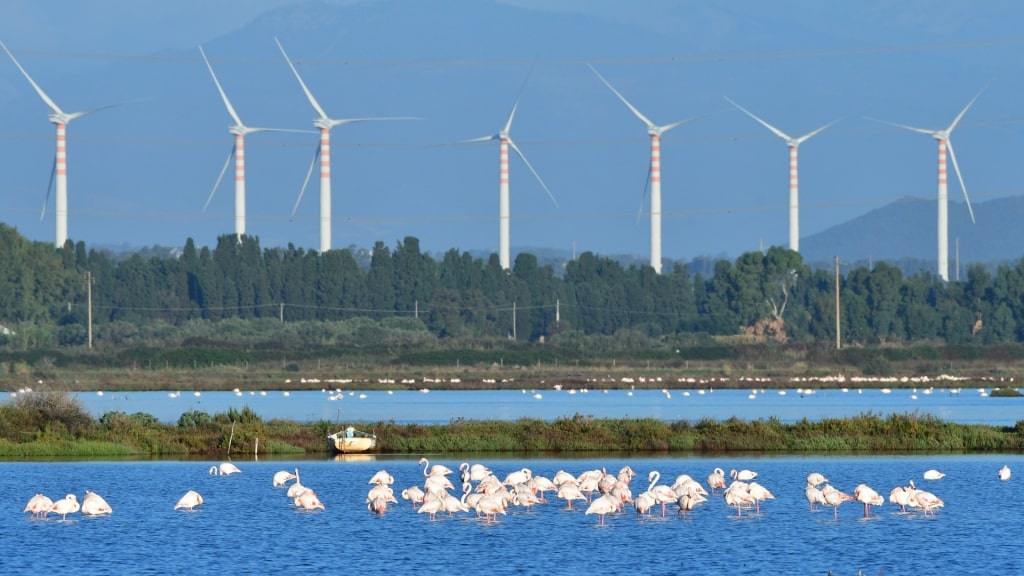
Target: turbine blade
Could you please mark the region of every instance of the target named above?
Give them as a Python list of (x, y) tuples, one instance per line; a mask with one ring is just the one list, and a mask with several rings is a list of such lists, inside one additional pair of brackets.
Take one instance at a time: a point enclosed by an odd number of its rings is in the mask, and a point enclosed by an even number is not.
[(209, 71), (222, 98), (229, 113), (237, 125), (244, 126), (222, 87), (201, 45), (200, 44), (199, 49)]
[(532, 73), (533, 66), (532, 63), (528, 70), (527, 74), (522, 83), (517, 94), (514, 104), (507, 120), (504, 126), (503, 132), (506, 134), (510, 131), (514, 116), (517, 110), (521, 96), (525, 88)]
[(458, 141), (457, 143), (461, 144), (470, 143), (483, 142), (496, 140), (500, 138), (500, 135), (493, 135), (476, 138), (465, 140)]
[(648, 165), (648, 171), (646, 177), (640, 205), (638, 211), (636, 223), (639, 224), (642, 216), (643, 207), (645, 205), (650, 183), (651, 169), (650, 165)]
[(936, 135), (937, 131), (915, 127), (911, 126), (878, 119), (870, 117), (865, 117), (865, 119), (880, 123), (885, 124), (920, 133), (932, 136)]
[(321, 120), (328, 120), (329, 118), (312, 93), (304, 82), (297, 70), (292, 63), (279, 40), (275, 36), (275, 40), (288, 65), (292, 70), (307, 98), (319, 115)]
[(276, 132), (293, 133), (314, 134), (318, 133), (317, 131), (300, 129), (271, 128), (265, 127), (251, 127), (245, 126), (245, 134), (261, 132)]
[(44, 201), (40, 217), (40, 222), (44, 219), (47, 207), (49, 202), (51, 191), (53, 187), (55, 178), (55, 171), (56, 169), (57, 159), (55, 155), (53, 163)]
[(680, 126), (696, 120), (699, 116), (693, 117), (678, 121), (670, 124), (657, 127), (660, 134), (664, 134), (666, 132)]
[(352, 123), (372, 121), (406, 120), (422, 120), (422, 118), (416, 117), (366, 117), (364, 118), (334, 119), (329, 119), (330, 126), (333, 127)]
[(607, 87), (632, 111), (634, 115), (647, 125), (648, 129), (656, 126), (636, 108), (608, 81), (591, 65), (588, 62), (588, 66)]
[(508, 139), (509, 146), (513, 149), (532, 173), (544, 189), (556, 207), (559, 207), (558, 202), (550, 191), (537, 172), (528, 161), (525, 156), (514, 142), (510, 139)]
[(315, 167), (316, 162), (320, 155), (321, 151), (321, 147), (319, 144), (316, 148), (314, 156), (311, 162), (298, 197), (294, 205), (291, 216), (294, 218), (302, 198), (310, 180)]
[(64, 113), (57, 105), (42, 89), (31, 77), (2, 41), (0, 45), (33, 87), (37, 93), (42, 99), (55, 113), (63, 115)]
[(734, 106), (767, 128), (779, 137), (787, 141), (791, 140), (790, 136), (754, 114), (731, 99), (727, 96), (722, 96)]
[(210, 194), (203, 208), (204, 213), (212, 200), (225, 174), (236, 151), (233, 145), (232, 148), (226, 160)]
[(813, 131), (803, 135), (795, 139), (795, 143), (798, 145), (815, 136), (819, 134), (839, 121), (839, 119), (837, 119), (824, 125)]
[(987, 88), (987, 84), (985, 87), (974, 96), (955, 118), (948, 128), (946, 129), (947, 135), (953, 131), (956, 126), (960, 121), (967, 111), (975, 102), (982, 94)]
[(965, 198), (972, 222), (975, 223), (975, 218), (963, 178), (962, 177), (951, 140), (947, 138), (945, 144), (948, 150)]

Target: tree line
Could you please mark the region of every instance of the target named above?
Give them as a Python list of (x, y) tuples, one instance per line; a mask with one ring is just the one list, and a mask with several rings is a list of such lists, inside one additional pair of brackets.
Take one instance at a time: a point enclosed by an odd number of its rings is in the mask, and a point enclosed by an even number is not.
[(417, 238), (407, 236), (392, 247), (376, 242), (368, 266), (361, 266), (349, 248), (320, 252), (294, 247), (261, 248), (257, 237), (223, 235), (214, 247), (197, 248), (190, 238), (179, 255), (163, 257), (134, 254), (123, 259), (69, 240), (60, 250), (47, 243), (28, 241), (13, 228), (0, 224), (0, 325), (0, 342), (8, 346), (82, 346), (91, 325), (100, 341), (117, 341), (117, 334), (141, 325), (175, 328), (191, 322), (215, 322), (231, 319), (273, 319), (283, 322), (399, 319), (438, 338), (487, 337), (535, 341), (599, 335), (622, 338), (625, 346), (631, 334), (657, 338), (675, 335), (731, 336), (806, 343), (835, 341), (837, 326), (843, 343), (865, 344), (923, 342), (955, 344), (1015, 343), (1024, 340), (1024, 260), (992, 270), (972, 264), (963, 281), (945, 282), (927, 271), (905, 276), (898, 267), (882, 262), (839, 272), (805, 265), (798, 253), (779, 247), (743, 254), (734, 261), (719, 259), (710, 273), (692, 273), (688, 264), (677, 262), (662, 276), (646, 265), (626, 265), (587, 251), (557, 270), (528, 253), (519, 253), (510, 270), (503, 270), (495, 254), (486, 260), (452, 248), (438, 258), (422, 252)]

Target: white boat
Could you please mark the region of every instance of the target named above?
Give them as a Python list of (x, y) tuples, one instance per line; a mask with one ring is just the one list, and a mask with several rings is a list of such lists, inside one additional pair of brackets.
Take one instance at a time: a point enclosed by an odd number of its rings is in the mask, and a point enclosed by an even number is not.
[(327, 436), (329, 450), (333, 453), (340, 453), (342, 454), (364, 452), (372, 450), (376, 447), (376, 438), (375, 434), (363, 432), (350, 426), (340, 431)]

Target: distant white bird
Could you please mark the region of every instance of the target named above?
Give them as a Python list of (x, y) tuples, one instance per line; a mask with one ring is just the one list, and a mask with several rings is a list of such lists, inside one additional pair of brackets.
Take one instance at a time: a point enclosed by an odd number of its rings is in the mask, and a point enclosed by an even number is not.
[(285, 470), (280, 471), (276, 472), (273, 478), (273, 487), (284, 487), (289, 481), (297, 479), (295, 475)]
[(174, 507), (175, 510), (182, 508), (192, 511), (197, 506), (203, 504), (203, 499), (199, 493), (193, 490), (189, 490), (186, 494), (181, 497)]
[(44, 518), (49, 512), (53, 505), (52, 500), (41, 493), (36, 493), (29, 501), (26, 505), (23, 511), (31, 513), (31, 518)]
[(730, 478), (733, 480), (737, 480), (746, 482), (752, 480), (757, 477), (758, 473), (748, 470), (738, 470), (733, 469), (730, 473)]
[(925, 480), (937, 480), (942, 478), (946, 475), (939, 471), (934, 469), (930, 469), (925, 472), (923, 476)]
[(81, 513), (87, 516), (108, 515), (112, 513), (112, 508), (101, 496), (95, 493), (87, 490), (81, 504)]
[(51, 507), (50, 511), (62, 515), (62, 520), (66, 520), (66, 515), (70, 513), (78, 512), (80, 508), (77, 498), (74, 494), (68, 494), (64, 499), (55, 501)]
[(242, 472), (235, 464), (229, 462), (225, 462), (217, 466), (213, 466), (208, 470), (209, 475), (229, 475)]
[(999, 479), (1004, 481), (1010, 479), (1011, 475), (1011, 469), (1005, 465), (999, 470), (998, 475)]

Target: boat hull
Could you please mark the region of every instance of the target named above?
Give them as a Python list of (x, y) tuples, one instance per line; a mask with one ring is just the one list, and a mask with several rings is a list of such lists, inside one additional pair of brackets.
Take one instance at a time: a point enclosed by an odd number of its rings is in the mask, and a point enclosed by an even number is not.
[(376, 435), (362, 432), (349, 428), (327, 436), (328, 448), (334, 453), (344, 454), (366, 452), (375, 449), (376, 445)]

